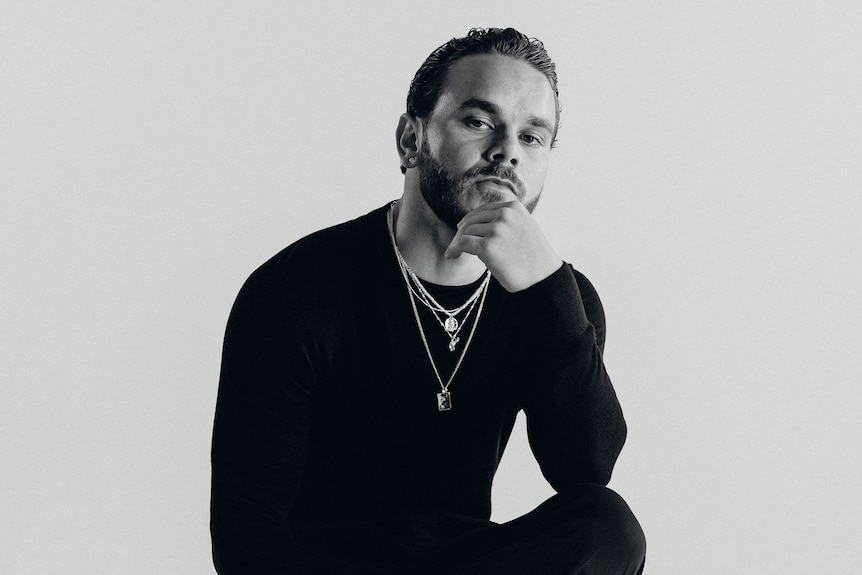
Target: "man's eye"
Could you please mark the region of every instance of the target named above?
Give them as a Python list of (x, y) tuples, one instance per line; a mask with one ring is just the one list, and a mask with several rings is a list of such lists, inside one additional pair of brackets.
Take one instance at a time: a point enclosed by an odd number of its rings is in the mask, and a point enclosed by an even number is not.
[(541, 145), (542, 142), (540, 138), (534, 135), (530, 134), (522, 134), (522, 140), (526, 143), (532, 145)]
[(484, 120), (475, 118), (471, 118), (466, 120), (466, 124), (471, 127), (481, 129), (490, 129), (491, 125)]

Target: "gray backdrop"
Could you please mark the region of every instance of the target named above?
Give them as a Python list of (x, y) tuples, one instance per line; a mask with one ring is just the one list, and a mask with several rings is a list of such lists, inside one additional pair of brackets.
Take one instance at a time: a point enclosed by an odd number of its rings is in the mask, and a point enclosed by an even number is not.
[[(0, 572), (12, 574), (211, 573), (208, 527), (209, 446), (223, 331), (234, 296), (249, 272), (278, 250), (308, 232), (365, 213), (401, 194), (394, 130), (412, 74), (432, 48), (473, 26), (514, 26), (543, 40), (558, 65), (563, 113), (560, 141), (537, 216), (560, 253), (591, 278), (603, 298), (608, 319), (606, 362), (630, 423), (630, 436), (610, 485), (628, 498), (650, 540), (647, 574), (857, 573), (862, 559), (862, 491), (859, 487), (862, 392), (860, 286), (862, 191), (862, 10), (857, 2), (458, 2), (431, 3), (237, 2), (4, 2), (0, 8), (0, 187)], [(505, 521), (530, 509), (551, 493), (532, 461), (520, 424), (495, 483), (494, 518)]]

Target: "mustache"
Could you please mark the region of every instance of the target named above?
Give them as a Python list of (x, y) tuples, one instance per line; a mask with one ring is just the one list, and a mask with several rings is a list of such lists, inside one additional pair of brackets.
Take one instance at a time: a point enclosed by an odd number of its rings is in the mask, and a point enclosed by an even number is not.
[(483, 177), (493, 177), (510, 181), (514, 186), (519, 198), (523, 198), (526, 194), (526, 189), (523, 183), (517, 174), (511, 169), (504, 166), (496, 165), (491, 165), (472, 169), (463, 174), (462, 182), (466, 182), (472, 179)]

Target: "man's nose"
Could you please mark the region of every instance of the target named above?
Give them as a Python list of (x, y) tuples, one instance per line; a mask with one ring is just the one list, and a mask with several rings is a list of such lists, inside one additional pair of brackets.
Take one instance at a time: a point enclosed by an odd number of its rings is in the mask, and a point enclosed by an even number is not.
[(494, 141), (492, 145), (487, 152), (487, 160), (493, 163), (507, 165), (514, 167), (518, 165), (519, 159), (518, 155), (520, 150), (517, 139), (517, 135), (506, 131), (500, 134)]

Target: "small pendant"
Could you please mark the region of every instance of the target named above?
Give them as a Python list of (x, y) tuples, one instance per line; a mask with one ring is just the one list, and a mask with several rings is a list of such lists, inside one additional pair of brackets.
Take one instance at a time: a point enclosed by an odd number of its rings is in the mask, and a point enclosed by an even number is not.
[(457, 330), (459, 325), (458, 320), (454, 317), (447, 317), (444, 323), (444, 328), (448, 333), (452, 334)]
[(451, 394), (447, 391), (443, 391), (437, 394), (437, 406), (439, 411), (450, 411), (452, 408)]
[(460, 338), (456, 336), (457, 337), (451, 338), (449, 343), (448, 346), (450, 352), (454, 352), (456, 348), (456, 346), (460, 340)]

